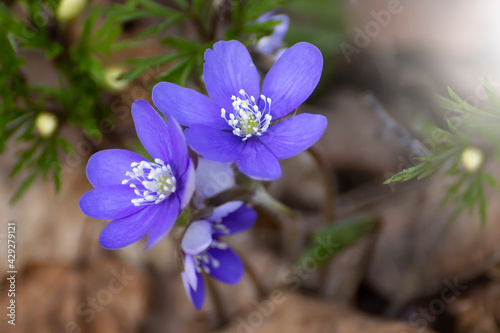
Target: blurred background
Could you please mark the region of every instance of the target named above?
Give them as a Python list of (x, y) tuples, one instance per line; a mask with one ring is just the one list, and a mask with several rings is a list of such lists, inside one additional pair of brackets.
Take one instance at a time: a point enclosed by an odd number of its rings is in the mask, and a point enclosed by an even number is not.
[[(416, 165), (415, 144), (431, 151), (440, 141), (428, 131), (429, 124), (443, 129), (455, 114), (443, 108), (440, 96), (450, 97), (448, 86), (468, 104), (481, 109), (492, 101), (484, 86), (485, 77), (495, 91), (500, 85), (500, 3), (494, 0), (346, 1), (323, 0), (255, 1), (174, 1), (72, 1), (66, 14), (58, 12), (58, 1), (8, 1), (1, 2), (0, 99), (1, 142), (0, 235), (1, 249), (7, 248), (7, 222), (16, 221), (17, 310), (16, 327), (10, 326), (4, 313), (0, 319), (0, 332), (306, 332), (371, 333), (435, 332), (500, 333), (500, 205), (500, 193), (492, 185), (469, 195), (476, 199), (484, 195), (486, 222), (475, 211), (456, 214), (457, 206), (440, 204), (453, 180), (442, 171), (421, 180), (383, 184), (390, 176)], [(215, 284), (224, 302), (225, 323), (210, 297), (201, 311), (196, 311), (186, 297), (175, 256), (176, 242), (170, 237), (146, 252), (142, 241), (118, 251), (106, 251), (98, 245), (98, 235), (107, 222), (85, 217), (77, 207), (80, 196), (91, 188), (84, 171), (90, 154), (107, 148), (124, 148), (140, 151), (129, 110), (134, 99), (151, 99), (150, 89), (158, 81), (167, 80), (196, 88), (201, 52), (217, 40), (268, 34), (271, 27), (256, 28), (242, 24), (272, 9), (291, 17), (284, 45), (305, 41), (318, 45), (324, 56), (324, 69), (321, 81), (313, 96), (298, 111), (325, 114), (330, 124), (317, 146), (327, 170), (331, 198), (325, 195), (325, 184), (311, 156), (305, 153), (282, 162), (283, 178), (268, 185), (269, 193), (298, 213), (299, 251), (305, 251), (309, 233), (321, 225), (324, 207), (334, 206), (336, 221), (370, 219), (376, 225), (320, 267), (299, 266), (284, 243), (283, 220), (259, 206), (259, 221), (251, 231), (228, 240), (237, 252), (244, 254), (261, 283), (261, 291), (247, 274), (237, 286)], [(494, 177), (500, 176), (496, 149), (483, 138), (472, 136), (466, 142), (482, 148), (481, 167)], [(0, 308), (5, 313), (9, 300), (7, 293), (7, 251), (0, 252)], [(268, 69), (273, 59), (253, 53), (260, 69)], [(235, 17), (235, 4), (249, 10)], [(210, 20), (218, 29), (206, 28), (205, 19)], [(180, 14), (187, 7), (188, 19)]]

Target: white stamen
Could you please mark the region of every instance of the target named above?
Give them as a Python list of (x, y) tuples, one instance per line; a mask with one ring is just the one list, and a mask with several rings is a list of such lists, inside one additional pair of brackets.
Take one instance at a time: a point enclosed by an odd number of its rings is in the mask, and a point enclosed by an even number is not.
[(228, 248), (227, 244), (217, 239), (217, 235), (225, 234), (229, 234), (230, 230), (222, 223), (222, 218), (212, 223), (212, 231), (213, 239), (209, 247), (203, 252), (193, 256), (196, 272), (200, 273), (203, 271), (210, 274), (212, 268), (218, 269), (221, 264), (219, 260), (212, 255), (208, 250), (210, 248), (214, 248), (224, 250)]
[(226, 116), (227, 111), (223, 108), (221, 110), (221, 117), (226, 120), (229, 125), (233, 128), (233, 134), (240, 137), (245, 141), (253, 135), (260, 136), (269, 128), (272, 118), (270, 113), (271, 109), (271, 99), (267, 98), (263, 95), (260, 95), (260, 99), (264, 102), (264, 106), (263, 110), (259, 110), (259, 107), (254, 96), (249, 96), (242, 88), (238, 91), (242, 98), (235, 96), (236, 95), (231, 96), (233, 112), (229, 113), (229, 120)]
[[(146, 161), (136, 162), (131, 163), (132, 171), (127, 171), (125, 175), (130, 178), (122, 180), (122, 185), (132, 181), (134, 181), (129, 186), (134, 189), (135, 194), (139, 197), (131, 200), (132, 203), (136, 206), (155, 204), (160, 203), (172, 193), (176, 192), (176, 179), (169, 164), (165, 164), (163, 160), (156, 158), (154, 163)], [(141, 184), (143, 188), (141, 189), (137, 187), (137, 184)]]
[[(217, 259), (207, 251), (204, 252), (196, 255), (193, 258), (195, 264), (195, 268), (198, 273), (204, 271), (210, 275), (211, 270), (210, 266), (214, 268), (220, 268), (220, 261)], [(210, 247), (219, 249), (224, 250), (228, 248), (228, 245), (220, 241), (214, 239), (211, 244)]]

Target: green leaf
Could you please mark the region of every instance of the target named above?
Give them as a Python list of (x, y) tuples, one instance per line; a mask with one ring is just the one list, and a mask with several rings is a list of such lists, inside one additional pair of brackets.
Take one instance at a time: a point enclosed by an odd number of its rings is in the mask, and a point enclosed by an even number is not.
[(144, 39), (146, 37), (153, 35), (157, 35), (164, 31), (169, 27), (175, 24), (179, 23), (188, 18), (187, 14), (182, 13), (178, 13), (178, 14), (171, 15), (170, 17), (164, 19), (160, 22), (149, 27), (143, 30), (137, 37), (138, 40)]
[(273, 30), (273, 28), (281, 22), (281, 20), (273, 20), (268, 22), (260, 23), (252, 22), (252, 23), (244, 25), (242, 29), (243, 34), (244, 33), (248, 33), (257, 34), (257, 38), (258, 38), (262, 36), (271, 34)]
[(172, 82), (180, 85), (180, 81), (182, 74), (187, 66), (189, 66), (190, 62), (192, 62), (192, 59), (187, 58), (182, 60), (159, 75), (159, 80), (164, 81)]
[(446, 109), (447, 110), (454, 111), (465, 115), (466, 111), (462, 105), (445, 97), (440, 96), (439, 99), (440, 99), (442, 108)]
[(197, 62), (196, 59), (191, 59), (184, 67), (183, 71), (181, 72), (179, 77), (179, 81), (178, 81), (180, 86), (186, 86), (187, 80), (189, 77)]
[(385, 181), (384, 184), (389, 184), (389, 183), (402, 180), (405, 181), (412, 179), (418, 176), (418, 180), (424, 178), (434, 173), (440, 169), (443, 165), (451, 159), (455, 163), (459, 156), (461, 149), (459, 146), (455, 147), (449, 146), (443, 146), (439, 152), (433, 154), (433, 155), (422, 158), (415, 158), (424, 162), (410, 168), (404, 170), (394, 175)]
[(66, 139), (61, 137), (62, 138), (58, 138), (58, 142), (61, 147), (65, 153), (66, 152), (69, 156), (70, 155), (73, 153), (73, 149), (71, 145)]
[(186, 0), (173, 0), (174, 3), (178, 5), (181, 9), (187, 9), (189, 6), (189, 2)]
[(121, 78), (125, 79), (132, 80), (136, 78), (143, 73), (149, 69), (154, 67), (158, 67), (166, 64), (174, 60), (185, 57), (188, 53), (174, 53), (149, 57), (138, 58), (134, 59), (128, 59), (122, 62), (127, 65), (133, 68), (133, 69), (122, 76)]
[(424, 170), (425, 166), (425, 162), (420, 164), (419, 164), (410, 168), (406, 169), (401, 172), (394, 175), (390, 178), (385, 181), (384, 184), (388, 184), (392, 182), (403, 180), (405, 180), (403, 181), (409, 180), (420, 174)]
[(456, 136), (459, 136), (459, 134), (456, 128), (449, 118), (446, 119), (448, 127), (452, 133)]
[(487, 204), (486, 199), (484, 195), (483, 186), (481, 178), (480, 177), (477, 183), (477, 199), (479, 207), (479, 210), (480, 220), (483, 227), (486, 224), (487, 216)]
[(54, 187), (56, 192), (59, 192), (61, 187), (61, 181), (62, 183), (61, 176), (61, 169), (62, 171), (61, 164), (57, 161), (53, 161), (51, 168), (52, 170), (52, 174), (54, 182)]
[(498, 183), (496, 179), (492, 174), (488, 173), (484, 173), (485, 180), (486, 180), (489, 185), (495, 189), (498, 189)]
[(190, 221), (191, 217), (191, 213), (190, 209), (185, 209), (182, 213), (177, 219), (174, 225), (180, 227), (186, 226)]
[(309, 245), (299, 261), (299, 265), (303, 267), (307, 266), (308, 261), (312, 260), (319, 264), (323, 264), (338, 255), (347, 247), (364, 236), (375, 232), (378, 226), (378, 221), (376, 217), (371, 215), (358, 215), (338, 221), (335, 224), (320, 228), (315, 232)]
[(443, 103), (443, 108), (453, 111), (465, 114), (473, 114), (478, 115), (489, 118), (493, 117), (498, 118), (499, 116), (486, 111), (480, 109), (469, 104), (465, 101), (460, 98), (449, 86), (448, 91), (450, 95), (455, 102), (448, 100), (442, 96), (441, 99)]
[(12, 204), (16, 203), (25, 193), (33, 183), (37, 176), (37, 172), (33, 171), (28, 177), (24, 179), (20, 186), (14, 194), (11, 199), (10, 202)]
[(36, 139), (30, 147), (18, 153), (18, 157), (19, 159), (14, 166), (10, 173), (9, 177), (13, 177), (19, 173), (24, 168), (26, 163), (30, 160), (42, 143), (42, 139)]
[(487, 79), (487, 78), (484, 79), (484, 83), (483, 85), (487, 94), (488, 98), (492, 105), (496, 108), (499, 113), (500, 111), (500, 98), (497, 92), (494, 87), (493, 88)]
[(197, 42), (193, 42), (187, 39), (180, 37), (169, 36), (161, 40), (162, 44), (176, 49), (180, 51), (184, 51), (187, 53), (194, 53), (202, 51), (205, 52), (203, 51), (207, 48), (203, 45), (199, 45), (201, 44)]
[(148, 10), (148, 15), (152, 16), (156, 15), (158, 16), (169, 17), (169, 16), (177, 14), (178, 12), (177, 10), (167, 7), (158, 3), (158, 2), (150, 0), (138, 0), (138, 3)]

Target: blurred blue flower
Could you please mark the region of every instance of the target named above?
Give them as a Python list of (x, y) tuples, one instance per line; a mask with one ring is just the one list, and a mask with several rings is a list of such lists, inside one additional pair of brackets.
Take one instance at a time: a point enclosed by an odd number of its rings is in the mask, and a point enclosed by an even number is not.
[(195, 186), (197, 195), (194, 201), (195, 207), (202, 208), (206, 205), (202, 202), (206, 199), (214, 196), (223, 191), (235, 186), (236, 185), (234, 171), (231, 164), (222, 162), (213, 161), (200, 157), (198, 160), (198, 164), (195, 173)]
[(190, 202), (194, 189), (194, 168), (189, 156), (184, 136), (180, 127), (173, 118), (167, 115), (167, 124), (147, 101), (137, 99), (132, 106), (132, 114), (138, 136), (144, 147), (153, 159), (154, 163), (133, 152), (119, 149), (103, 150), (93, 155), (89, 160), (87, 167), (87, 176), (94, 189), (84, 194), (79, 201), (80, 210), (89, 217), (113, 220), (101, 232), (99, 240), (101, 246), (107, 249), (118, 249), (129, 245), (139, 240), (149, 232), (146, 249), (152, 247), (168, 234), (181, 210)]
[(298, 43), (287, 50), (273, 66), (263, 81), (262, 90), (260, 88), (258, 72), (245, 46), (237, 41), (220, 41), (205, 52), (204, 76), (206, 88), (211, 99), (195, 91), (167, 82), (161, 82), (153, 88), (153, 101), (161, 111), (172, 116), (181, 124), (189, 127), (185, 133), (188, 144), (198, 153), (208, 159), (223, 162), (235, 162), (241, 172), (254, 179), (261, 180), (272, 180), (281, 177), (281, 168), (278, 160), (294, 156), (313, 145), (322, 135), (328, 122), (324, 116), (304, 113), (293, 117), (287, 117), (310, 96), (320, 79), (323, 61), (321, 53), (316, 47), (308, 43)]
[(205, 296), (204, 283), (202, 273), (208, 274), (219, 281), (229, 284), (237, 284), (243, 276), (244, 267), (242, 261), (237, 255), (227, 244), (220, 240), (220, 237), (242, 232), (252, 227), (256, 220), (257, 214), (254, 210), (243, 205), (242, 201), (232, 201), (215, 208), (211, 216), (203, 220), (196, 221), (191, 223), (185, 233), (181, 243), (185, 271), (181, 273), (184, 286), (189, 298), (198, 311), (203, 305)]
[(256, 51), (262, 54), (269, 55), (276, 51), (280, 55), (275, 58), (277, 60), (283, 53), (278, 50), (282, 45), (283, 40), (288, 30), (289, 22), (289, 16), (282, 14), (275, 14), (275, 12), (270, 12), (263, 15), (257, 19), (257, 22), (262, 23), (273, 21), (281, 21), (276, 25), (275, 25), (271, 34), (272, 35), (261, 37), (257, 42), (255, 48)]

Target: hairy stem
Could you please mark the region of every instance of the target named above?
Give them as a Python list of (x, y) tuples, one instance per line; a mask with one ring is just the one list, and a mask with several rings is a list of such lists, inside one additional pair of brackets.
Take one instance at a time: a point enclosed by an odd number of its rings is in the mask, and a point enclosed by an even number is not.
[(285, 205), (271, 196), (261, 184), (256, 188), (253, 200), (254, 203), (266, 210), (277, 218), (281, 225), (283, 246), (285, 250), (285, 253), (289, 254), (292, 260), (297, 260), (300, 256), (303, 238), (303, 234), (301, 231), (300, 225), (295, 212)]
[(274, 198), (267, 191), (261, 184), (255, 189), (255, 194), (253, 199), (254, 203), (263, 206), (276, 213), (288, 219), (296, 219), (296, 213), (290, 208)]

